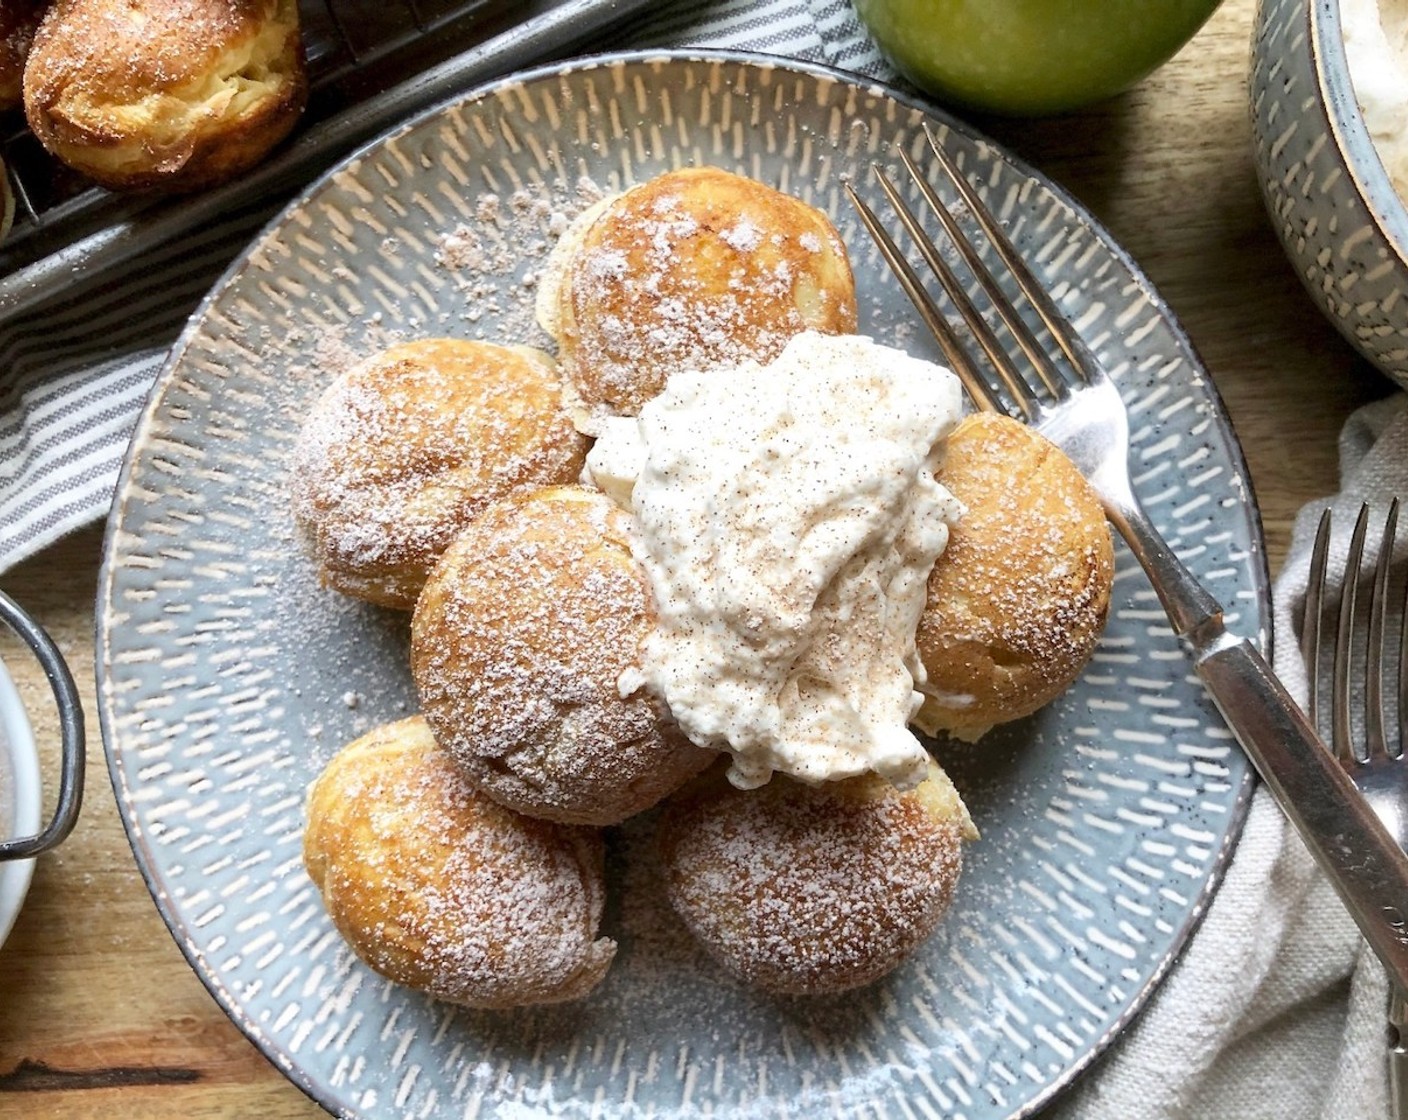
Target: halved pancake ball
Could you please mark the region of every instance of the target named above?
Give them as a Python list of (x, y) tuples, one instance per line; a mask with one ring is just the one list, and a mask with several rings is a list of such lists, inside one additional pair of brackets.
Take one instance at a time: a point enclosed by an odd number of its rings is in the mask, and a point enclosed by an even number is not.
[(489, 1009), (581, 999), (602, 980), (615, 954), (615, 943), (597, 936), (604, 900), (604, 846), (596, 831), (530, 819), (507, 810), (475, 789), (436, 746), (425, 720), (415, 717), (374, 729), (338, 752), (309, 790), (304, 862), (336, 927), (358, 956), (380, 974), (449, 1002)]
[(339, 376), (317, 400), (301, 432), (289, 471), (295, 516), (310, 541), (324, 584), (344, 593), (397, 609), (412, 609), (430, 569), (460, 530), (492, 502), (510, 494), (577, 479), (589, 444), (573, 427), (563, 406), (560, 381), (551, 358), (535, 349), (437, 337), (393, 346)]
[(1032, 428), (1006, 417), (982, 413), (967, 417), (949, 437), (944, 464), (936, 478), (967, 506), (932, 572), (915, 641), (928, 676), (923, 707), (913, 722), (931, 735), (943, 731), (964, 739), (976, 739), (993, 725), (1027, 716), (1057, 697), (1076, 679), (1094, 651), (1107, 619), (1113, 579), (1113, 550), (1110, 531), (1097, 496), (1066, 455)]
[(297, 0), (54, 0), (33, 38), (23, 77), (23, 100), (29, 125), (46, 149), (69, 166), (112, 189), (155, 188), (187, 192), (222, 182), (253, 166), (292, 129), (303, 109), (308, 92)]
[(756, 789), (741, 792), (713, 773), (665, 805), (659, 835), (670, 901), (692, 933), (720, 963), (746, 981), (777, 993), (812, 995), (840, 992), (870, 983), (893, 969), (935, 930), (948, 907), (960, 875), (962, 842), (978, 836), (957, 792), (938, 766), (931, 762), (927, 779), (904, 792), (874, 774), (812, 786), (779, 777)]
[(597, 490), (563, 486), (508, 499), (491, 506), (455, 540), (435, 568), (416, 607), (412, 627), (412, 671), (424, 713), (438, 741), (477, 785), (502, 804), (533, 816), (577, 824), (613, 824), (652, 805), (707, 765), (716, 754), (693, 746), (667, 718), (662, 705), (646, 693), (640, 671), (641, 646), (654, 624), (654, 607), (645, 574), (633, 556), (627, 535), (628, 515)]
[(701, 371), (751, 358), (764, 363), (777, 355), (791, 338), (807, 329), (830, 334), (852, 333), (857, 325), (854, 281), (844, 247), (829, 219), (816, 208), (759, 182), (712, 167), (695, 167), (662, 174), (588, 211), (559, 244), (540, 295), (539, 322), (557, 339), (562, 367), (580, 402), (578, 424), (594, 432), (592, 416), (632, 414), (661, 391), (669, 374), (684, 368)]

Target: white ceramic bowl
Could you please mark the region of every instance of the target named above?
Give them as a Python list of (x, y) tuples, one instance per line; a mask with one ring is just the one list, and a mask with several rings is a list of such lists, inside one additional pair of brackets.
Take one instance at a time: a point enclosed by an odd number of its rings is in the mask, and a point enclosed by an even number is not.
[[(0, 661), (0, 839), (35, 835), (41, 828), (42, 796), (40, 770), (33, 733), (15, 687), (4, 665)], [(34, 868), (34, 859), (0, 862), (0, 945), (6, 939), (18, 914), (30, 884)]]
[(1290, 259), (1316, 303), (1360, 353), (1398, 383), (1408, 388), (1408, 210), (1396, 193), (1368, 133), (1351, 83), (1342, 34), (1340, 0), (1259, 0), (1253, 42), (1250, 90), (1255, 156), (1262, 191), (1274, 227)]

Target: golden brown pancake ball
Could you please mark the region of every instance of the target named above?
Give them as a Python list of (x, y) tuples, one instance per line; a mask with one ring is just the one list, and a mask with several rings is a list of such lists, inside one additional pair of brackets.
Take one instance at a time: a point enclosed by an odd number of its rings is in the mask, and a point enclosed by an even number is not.
[(50, 0), (3, 0), (0, 4), (0, 111), (15, 108), (21, 104), (23, 70), (35, 32)]
[(46, 148), (66, 164), (113, 189), (155, 188), (185, 191), (213, 185), (253, 166), (293, 128), (306, 102), (307, 90), (297, 0), (54, 0), (35, 35), (24, 74), (23, 97), (29, 126)]
[(642, 644), (654, 624), (654, 606), (644, 573), (630, 551), (626, 514), (600, 492), (567, 486), (511, 498), (491, 506), (460, 535), (437, 564), (416, 607), (412, 628), (412, 670), (424, 713), (439, 742), (481, 788), (498, 801), (525, 814), (576, 824), (613, 824), (656, 803), (716, 756), (689, 743), (645, 690), (639, 672)]
[(426, 339), (394, 346), (338, 377), (315, 404), (303, 428), (290, 470), (294, 513), (312, 545), (325, 586), (389, 607), (411, 610), (431, 567), (458, 532), (491, 502), (505, 495), (577, 479), (589, 444), (573, 427), (562, 404), (561, 385), (551, 358), (537, 350), (455, 339)]
[(591, 430), (593, 414), (637, 414), (642, 405), (661, 391), (669, 374), (681, 369), (702, 370), (751, 358), (766, 363), (804, 329), (837, 334), (855, 331), (856, 307), (852, 272), (840, 237), (823, 212), (763, 184), (710, 166), (670, 172), (636, 186), (584, 216), (584, 224), (564, 237), (541, 296), (540, 321), (559, 343), (559, 358), (585, 413), (578, 421)]
[(980, 413), (966, 418), (948, 438), (946, 458), (937, 479), (967, 506), (930, 576), (926, 605), (917, 632), (918, 651), (928, 674), (925, 703), (915, 723), (930, 734), (943, 730), (966, 740), (976, 738), (995, 724), (1024, 717), (1053, 700), (1075, 680), (1094, 651), (1107, 617), (1113, 578), (1113, 545), (1103, 510), (1092, 489), (1064, 453), (1031, 428), (1007, 417)]
[(670, 901), (692, 933), (719, 962), (746, 981), (773, 992), (804, 995), (834, 993), (867, 984), (889, 972), (934, 931), (949, 906), (961, 869), (961, 843), (978, 835), (948, 776), (931, 762), (928, 779), (903, 793), (874, 774), (811, 786), (778, 777), (756, 790), (738, 791), (713, 772), (667, 804), (660, 821), (660, 843)]
[(338, 752), (310, 789), (304, 838), (304, 862), (337, 929), (361, 959), (382, 975), (445, 1000), (474, 1007), (500, 1008), (567, 1001), (587, 995), (605, 975), (616, 950), (612, 940), (596, 937), (604, 900), (602, 839), (596, 831), (524, 818), (477, 792), (437, 747), (424, 720), (416, 716), (375, 729)]

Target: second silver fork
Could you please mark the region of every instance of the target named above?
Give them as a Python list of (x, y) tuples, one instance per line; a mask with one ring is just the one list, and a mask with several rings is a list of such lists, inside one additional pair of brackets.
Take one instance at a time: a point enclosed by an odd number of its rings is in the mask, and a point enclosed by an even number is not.
[[(1367, 619), (1360, 605), (1362, 563), (1371, 510), (1363, 504), (1353, 528), (1336, 601), (1336, 584), (1328, 572), (1333, 518), (1328, 507), (1321, 517), (1312, 551), (1302, 619), (1301, 644), (1308, 681), (1308, 714), (1317, 727), (1329, 727), (1330, 745), (1336, 758), (1399, 846), (1408, 851), (1408, 675), (1408, 586), (1396, 597), (1390, 583), (1400, 504), (1395, 497), (1388, 508), (1369, 592)], [(1390, 999), (1388, 1053), (1390, 1096), (1396, 1118), (1408, 1118), (1408, 1010), (1402, 990), (1395, 986)], [(1396, 612), (1398, 617), (1397, 639), (1390, 643), (1389, 623)], [(1323, 687), (1327, 659), (1330, 693), (1327, 713)], [(1335, 613), (1332, 633), (1327, 625), (1331, 607)]]

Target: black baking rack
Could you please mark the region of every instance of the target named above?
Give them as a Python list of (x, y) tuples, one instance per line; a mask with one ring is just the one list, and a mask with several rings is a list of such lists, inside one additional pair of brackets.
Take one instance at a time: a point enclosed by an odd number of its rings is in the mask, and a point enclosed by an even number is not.
[(306, 183), (341, 156), (411, 114), (472, 85), (532, 63), (566, 55), (649, 5), (650, 0), (299, 0), (310, 83), (309, 105), (291, 140), (237, 182), (186, 197), (115, 193), (96, 187), (49, 156), (25, 126), (18, 111), (5, 119), (0, 144), (16, 202), (14, 226), (0, 249), (0, 322), (9, 319), (61, 294), (75, 280), (113, 274), (147, 250), (260, 200), (279, 200)]

